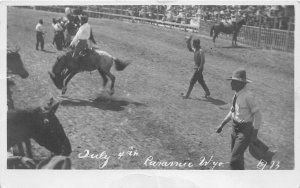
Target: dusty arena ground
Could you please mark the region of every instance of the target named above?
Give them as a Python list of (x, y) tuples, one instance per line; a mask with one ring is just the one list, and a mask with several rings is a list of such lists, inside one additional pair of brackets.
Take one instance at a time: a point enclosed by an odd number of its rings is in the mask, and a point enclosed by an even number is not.
[[(248, 87), (254, 92), (262, 110), (263, 122), (258, 136), (268, 144), (272, 150), (278, 150), (274, 160), (279, 161), (280, 169), (294, 169), (294, 54), (275, 51), (269, 51), (245, 46), (237, 48), (231, 48), (231, 42), (217, 38), (218, 48), (213, 47), (212, 39), (193, 33), (201, 39), (201, 45), (206, 54), (206, 60), (204, 76), (211, 93), (211, 99), (204, 98), (204, 93), (199, 84), (195, 86), (190, 99), (184, 100), (180, 94), (186, 92), (193, 70), (193, 54), (187, 50), (184, 38), (192, 33), (141, 23), (129, 23), (121, 20), (99, 19), (89, 18), (91, 23), (98, 48), (108, 52), (117, 58), (133, 61), (123, 72), (111, 71), (116, 77), (115, 93), (110, 101), (107, 94), (101, 90), (102, 80), (97, 72), (86, 72), (78, 74), (71, 80), (65, 97), (61, 98), (62, 102), (56, 114), (63, 126), (72, 146), (71, 160), (74, 169), (100, 169), (101, 165), (106, 169), (213, 169), (213, 162), (226, 163), (230, 158), (230, 142), (231, 124), (227, 125), (221, 134), (215, 133), (216, 128), (228, 112), (233, 94), (230, 88), (230, 82), (226, 80), (237, 67), (246, 67), (248, 77), (254, 81)], [(52, 46), (53, 32), (51, 22), (53, 17), (63, 16), (62, 14), (9, 7), (7, 15), (8, 24), (7, 42), (9, 46), (19, 45), (21, 49), (20, 53), (30, 75), (26, 80), (14, 76), (16, 84), (13, 88), (13, 99), (17, 108), (22, 108), (38, 106), (46, 103), (53, 96), (60, 99), (60, 91), (56, 89), (47, 72), (53, 65), (57, 56), (63, 53)], [(45, 52), (35, 50), (35, 26), (41, 17), (44, 21), (44, 25), (47, 31), (45, 38)], [(193, 167), (156, 167), (144, 162), (152, 155), (154, 161), (162, 161), (193, 162)], [(34, 159), (38, 161), (47, 157), (51, 154), (45, 149), (33, 142)], [(110, 157), (105, 165), (105, 159), (79, 158), (79, 154), (86, 150), (94, 154), (105, 154)], [(258, 162), (246, 151), (245, 159), (246, 169), (257, 169)], [(198, 165), (204, 157), (208, 161), (212, 156), (212, 161), (207, 165)], [(214, 167), (214, 169), (229, 169), (227, 164)], [(136, 151), (137, 156), (129, 156), (127, 152), (132, 150)], [(124, 151), (124, 155), (119, 159), (118, 154)]]

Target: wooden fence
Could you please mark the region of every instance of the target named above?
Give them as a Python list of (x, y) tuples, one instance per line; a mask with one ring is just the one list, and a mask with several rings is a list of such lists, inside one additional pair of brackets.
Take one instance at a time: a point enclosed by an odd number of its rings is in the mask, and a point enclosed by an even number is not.
[[(294, 52), (294, 32), (290, 31), (274, 29), (265, 28), (261, 27), (262, 28), (251, 26), (243, 26), (238, 36), (238, 42), (251, 46), (259, 48), (273, 49), (276, 50), (290, 52)], [(211, 27), (214, 23), (207, 21), (208, 22), (201, 21), (200, 26), (200, 32), (203, 32), (210, 33), (210, 29)], [(221, 38), (227, 38), (228, 40), (232, 40), (232, 35), (221, 34)]]
[[(243, 26), (238, 36), (238, 42), (251, 46), (259, 48), (273, 49), (276, 50), (290, 52), (294, 53), (294, 32), (292, 31), (281, 30), (264, 28), (263, 27)], [(210, 28), (215, 23), (208, 21), (200, 20), (200, 27), (193, 26), (188, 24), (181, 24), (173, 22), (164, 21), (133, 16), (123, 15), (125, 10), (113, 10), (113, 12), (119, 14), (112, 14), (107, 8), (104, 12), (93, 11), (89, 10), (85, 10), (89, 17), (98, 18), (109, 18), (111, 19), (116, 18), (127, 19), (133, 21), (144, 22), (163, 26), (173, 28), (181, 28), (184, 30), (198, 31), (206, 35), (210, 33)], [(40, 10), (64, 13), (64, 7), (54, 6), (50, 7), (48, 6), (37, 6), (35, 7), (31, 7), (37, 9), (35, 10)], [(232, 40), (232, 35), (221, 34), (219, 37)], [(103, 9), (100, 10), (104, 11)]]

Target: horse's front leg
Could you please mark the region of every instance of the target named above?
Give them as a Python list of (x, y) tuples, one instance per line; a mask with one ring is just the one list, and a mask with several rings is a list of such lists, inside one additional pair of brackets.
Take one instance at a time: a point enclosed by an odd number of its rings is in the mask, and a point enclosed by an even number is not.
[(64, 95), (66, 93), (67, 89), (67, 86), (68, 82), (78, 73), (75, 71), (73, 71), (68, 74), (70, 75), (67, 75), (65, 79), (63, 81), (62, 95)]
[(232, 42), (232, 46), (238, 47), (237, 46), (237, 35), (236, 32), (233, 36)]
[(213, 38), (214, 47), (216, 47), (216, 45), (215, 41), (218, 36), (219, 33), (216, 32)]
[(216, 35), (214, 35), (213, 39), (214, 47), (216, 47), (215, 41)]

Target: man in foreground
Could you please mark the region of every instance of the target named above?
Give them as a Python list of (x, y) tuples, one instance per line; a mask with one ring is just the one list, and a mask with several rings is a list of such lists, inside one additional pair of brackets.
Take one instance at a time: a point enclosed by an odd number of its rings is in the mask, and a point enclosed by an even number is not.
[(244, 170), (244, 153), (247, 148), (251, 142), (256, 142), (258, 130), (261, 124), (262, 116), (255, 99), (253, 95), (247, 90), (246, 84), (252, 82), (246, 78), (246, 71), (242, 69), (238, 69), (232, 73), (234, 74), (227, 80), (231, 80), (231, 87), (235, 92), (231, 109), (227, 115), (217, 129), (217, 133), (220, 133), (225, 125), (232, 119), (233, 121), (233, 128), (231, 136), (231, 151), (230, 168), (233, 170)]

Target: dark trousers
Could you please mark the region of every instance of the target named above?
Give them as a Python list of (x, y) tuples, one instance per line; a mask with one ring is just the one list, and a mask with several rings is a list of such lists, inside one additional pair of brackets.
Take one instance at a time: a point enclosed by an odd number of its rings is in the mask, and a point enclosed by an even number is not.
[(83, 49), (88, 48), (88, 45), (87, 40), (79, 40), (79, 41), (76, 45), (74, 50), (73, 57), (74, 59), (78, 58), (79, 54)]
[(63, 49), (64, 41), (64, 36), (63, 31), (57, 31), (56, 33), (55, 31), (54, 41), (58, 50), (62, 50)]
[(244, 153), (248, 147), (250, 143), (251, 139), (252, 131), (253, 133), (253, 128), (252, 123), (244, 123), (240, 124), (236, 123), (233, 123), (233, 130), (231, 136), (231, 151), (230, 168), (233, 170), (244, 170)]
[(206, 94), (206, 95), (210, 95), (210, 92), (204, 80), (203, 75), (203, 68), (202, 70), (196, 69), (191, 79), (189, 89), (186, 96), (189, 96), (196, 82), (198, 81), (198, 82), (202, 87), (204, 90)]
[(40, 43), (41, 45), (41, 49), (44, 50), (44, 40), (43, 33), (41, 32), (37, 32), (36, 35), (37, 42), (36, 43), (36, 47), (37, 51)]

